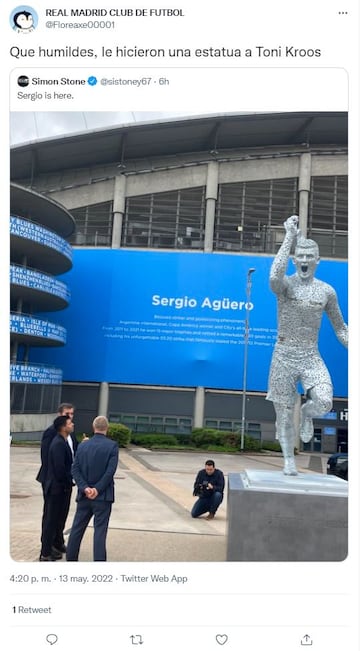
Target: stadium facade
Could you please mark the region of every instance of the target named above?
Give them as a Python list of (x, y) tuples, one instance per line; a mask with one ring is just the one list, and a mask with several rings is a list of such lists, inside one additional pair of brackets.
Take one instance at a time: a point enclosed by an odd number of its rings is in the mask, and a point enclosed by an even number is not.
[[(188, 433), (195, 425), (239, 431), (245, 398), (246, 430), (257, 438), (274, 439), (274, 406), (265, 400), (268, 368), (276, 330), (276, 305), (268, 286), (268, 270), (284, 236), (283, 222), (290, 214), (299, 214), (301, 228), (319, 244), (321, 259), (318, 276), (336, 286), (345, 316), (347, 305), (347, 113), (300, 113), (230, 114), (143, 123), (43, 140), (11, 148), (11, 308), (12, 428), (14, 437), (37, 437), (50, 419), (59, 398), (76, 404), (76, 429), (89, 431), (92, 418), (102, 412), (140, 432)], [(347, 450), (347, 357), (326, 323), (319, 342), (334, 381), (334, 410), (315, 423), (315, 437), (308, 447), (314, 451)], [(250, 324), (248, 371), (244, 376), (245, 320)], [(33, 269), (53, 276), (49, 287), (47, 276), (29, 289), (34, 279)], [(247, 283), (249, 269), (255, 269), (250, 300)], [(31, 329), (19, 331), (19, 320), (30, 319)], [(57, 320), (51, 325), (51, 312), (56, 310)]]

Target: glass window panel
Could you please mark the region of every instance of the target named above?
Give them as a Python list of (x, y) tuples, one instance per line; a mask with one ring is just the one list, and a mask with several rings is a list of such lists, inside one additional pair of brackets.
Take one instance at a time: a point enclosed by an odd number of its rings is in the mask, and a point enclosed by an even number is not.
[(122, 416), (118, 414), (110, 413), (109, 416), (109, 422), (114, 423), (121, 423), (122, 421)]
[(41, 413), (51, 413), (56, 412), (57, 408), (61, 401), (61, 386), (43, 385), (42, 392), (42, 396)]
[(122, 237), (122, 245), (129, 246), (159, 248), (202, 248), (204, 233), (205, 207), (205, 187), (199, 187), (128, 198), (126, 202), (126, 207)]
[(324, 257), (330, 257), (347, 258), (348, 222), (348, 181), (347, 176), (330, 176), (328, 177), (312, 177), (309, 204), (309, 221), (308, 236), (314, 239), (318, 242), (319, 246), (320, 255)]
[(218, 250), (240, 250), (252, 252), (274, 252), (274, 245), (272, 230), (274, 226), (283, 224), (284, 216), (296, 212), (297, 202), (297, 177), (288, 179), (281, 179), (224, 184), (220, 184), (217, 203), (214, 238), (214, 248)]
[(141, 423), (137, 422), (135, 426), (135, 431), (138, 433), (148, 433), (150, 428), (151, 427), (147, 424), (145, 423)]
[(112, 202), (103, 202), (105, 203), (96, 204), (89, 206), (85, 206), (71, 211), (75, 220), (76, 228), (74, 233), (69, 240), (72, 245), (79, 246), (111, 246), (112, 224), (113, 219), (112, 214)]
[(41, 389), (42, 389), (41, 385), (36, 385), (28, 384), (26, 387), (26, 391), (24, 413), (38, 413), (39, 409), (39, 405), (41, 404)]
[(125, 424), (131, 424), (135, 423), (135, 416), (129, 415), (121, 415), (120, 417), (122, 422)]
[(26, 385), (18, 383), (13, 383), (11, 386), (11, 413), (23, 413), (24, 406), (25, 400), (25, 391)]
[(205, 422), (205, 426), (209, 428), (217, 428), (218, 426), (218, 421), (216, 420), (212, 420), (206, 419)]
[(165, 425), (164, 432), (168, 434), (177, 434), (178, 432), (178, 427), (173, 425)]
[(231, 421), (220, 421), (219, 424), (219, 429), (228, 431), (232, 431), (232, 425)]

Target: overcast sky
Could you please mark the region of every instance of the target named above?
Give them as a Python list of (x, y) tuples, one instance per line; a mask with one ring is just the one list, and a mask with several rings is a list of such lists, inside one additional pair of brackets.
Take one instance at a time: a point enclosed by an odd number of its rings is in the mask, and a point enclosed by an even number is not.
[(184, 116), (196, 115), (198, 113), (184, 112), (179, 113), (161, 112), (13, 112), (10, 116), (10, 139), (11, 145), (15, 145), (44, 138), (59, 136), (76, 132), (111, 126), (120, 126), (137, 122), (153, 121)]

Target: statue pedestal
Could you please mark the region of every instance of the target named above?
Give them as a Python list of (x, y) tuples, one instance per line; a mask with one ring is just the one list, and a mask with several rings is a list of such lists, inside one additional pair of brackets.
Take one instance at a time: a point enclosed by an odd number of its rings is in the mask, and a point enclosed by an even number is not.
[(347, 523), (347, 507), (348, 483), (334, 476), (302, 473), (296, 476), (285, 476), (281, 471), (247, 470), (240, 473), (230, 473), (228, 479), (228, 524), (227, 561), (341, 561), (346, 558), (348, 546)]

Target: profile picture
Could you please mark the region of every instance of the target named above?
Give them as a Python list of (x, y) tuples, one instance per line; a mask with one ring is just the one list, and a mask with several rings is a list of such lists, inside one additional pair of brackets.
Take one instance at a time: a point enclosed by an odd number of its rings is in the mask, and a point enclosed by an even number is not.
[(25, 87), (29, 85), (29, 77), (25, 75), (20, 75), (17, 80), (18, 85), (21, 87)]
[(32, 7), (24, 5), (20, 5), (13, 10), (10, 15), (10, 23), (12, 28), (16, 33), (21, 34), (28, 34), (32, 32), (36, 29), (38, 22), (38, 17), (36, 11)]

